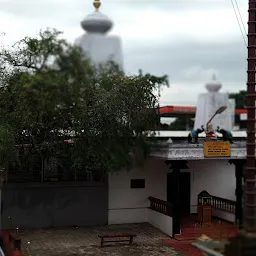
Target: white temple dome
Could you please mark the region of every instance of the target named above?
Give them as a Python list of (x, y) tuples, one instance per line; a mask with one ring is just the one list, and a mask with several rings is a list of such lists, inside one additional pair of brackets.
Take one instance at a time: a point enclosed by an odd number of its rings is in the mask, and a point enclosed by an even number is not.
[(222, 85), (221, 83), (216, 80), (216, 76), (217, 75), (213, 74), (212, 79), (212, 81), (211, 81), (207, 83), (206, 83), (205, 87), (208, 91), (209, 92), (217, 92), (221, 89)]
[(93, 4), (96, 10), (95, 11), (95, 12), (87, 16), (81, 23), (82, 28), (89, 33), (103, 33), (103, 34), (107, 32), (112, 28), (113, 24), (113, 23), (107, 16), (100, 12), (99, 11), (101, 4), (100, 0), (94, 0), (94, 2)]
[(98, 11), (95, 11), (95, 12), (87, 16), (81, 23), (82, 28), (89, 33), (105, 33), (109, 31), (112, 27), (113, 26), (113, 22), (105, 15)]
[(117, 36), (105, 34), (113, 27), (113, 22), (105, 15), (99, 11), (101, 4), (100, 0), (94, 0), (93, 4), (96, 10), (89, 15), (80, 23), (83, 29), (83, 30), (87, 31), (77, 38), (75, 40), (74, 44), (80, 48), (85, 56), (87, 56), (96, 67), (100, 65), (105, 65), (106, 63), (113, 62), (118, 66), (120, 70), (123, 70), (124, 63), (123, 62), (122, 44), (121, 39)]

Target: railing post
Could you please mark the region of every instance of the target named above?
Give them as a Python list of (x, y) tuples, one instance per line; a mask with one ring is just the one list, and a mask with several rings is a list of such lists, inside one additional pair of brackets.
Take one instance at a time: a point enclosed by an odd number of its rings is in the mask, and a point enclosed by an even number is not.
[(237, 202), (226, 199), (218, 197), (211, 195), (208, 192), (208, 195), (212, 198), (211, 202), (210, 202), (213, 208), (219, 210), (227, 212), (234, 214), (235, 214), (236, 208), (236, 203)]

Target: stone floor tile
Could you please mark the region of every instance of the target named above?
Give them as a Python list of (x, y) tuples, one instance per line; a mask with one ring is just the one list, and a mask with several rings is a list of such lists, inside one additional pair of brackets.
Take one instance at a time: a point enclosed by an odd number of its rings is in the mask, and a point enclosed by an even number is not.
[[(39, 230), (21, 230), (20, 234), (22, 238), (23, 248), (24, 248), (29, 240), (30, 244), (30, 252), (31, 256), (109, 256), (161, 256), (159, 255), (168, 256), (180, 256), (182, 255), (169, 246), (165, 245), (161, 240), (168, 237), (159, 230), (148, 224), (131, 224), (129, 225), (113, 225), (102, 227), (74, 228)], [(114, 243), (109, 246), (100, 247), (100, 240), (97, 235), (106, 233), (135, 233), (138, 235), (134, 240), (134, 244), (130, 246)]]

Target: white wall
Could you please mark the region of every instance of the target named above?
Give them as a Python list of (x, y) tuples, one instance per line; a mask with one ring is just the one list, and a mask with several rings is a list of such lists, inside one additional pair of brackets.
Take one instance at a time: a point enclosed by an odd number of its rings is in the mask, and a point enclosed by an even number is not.
[(106, 36), (105, 34), (90, 34), (86, 33), (81, 36), (75, 40), (74, 44), (80, 47), (81, 47), (84, 53), (91, 58), (92, 62), (97, 65), (100, 64), (110, 61), (112, 61), (118, 64), (119, 68), (123, 70), (123, 60), (122, 45), (121, 40), (119, 37), (110, 35)]
[[(124, 171), (117, 173), (109, 174), (109, 209), (108, 224), (136, 223), (149, 222), (150, 215), (146, 212), (149, 205), (148, 197), (152, 196), (166, 201), (167, 183), (167, 175), (168, 169), (163, 159), (149, 158), (145, 163), (143, 168), (135, 168), (128, 172)], [(189, 171), (191, 174), (191, 213), (197, 213), (197, 197), (200, 192), (204, 190), (208, 191), (212, 195), (236, 201), (235, 191), (236, 185), (235, 170), (235, 166), (228, 163), (228, 160), (215, 160), (206, 159), (206, 160), (188, 161)], [(130, 189), (130, 179), (145, 179), (145, 189)], [(215, 216), (231, 221), (234, 219), (234, 215), (219, 211), (217, 211)]]
[(173, 237), (173, 224), (172, 217), (170, 217), (166, 215), (160, 213), (152, 210), (150, 209), (149, 208), (147, 212), (148, 218), (148, 222), (155, 227), (159, 229), (163, 232), (169, 236)]
[(224, 198), (236, 201), (235, 191), (236, 187), (235, 166), (228, 163), (228, 160), (213, 160), (207, 159), (205, 160), (191, 161), (188, 163), (191, 174), (191, 213), (197, 213), (197, 197), (200, 192), (204, 190), (215, 196)]
[[(166, 174), (168, 169), (163, 159), (149, 158), (145, 163), (143, 167), (133, 169), (129, 171), (124, 171), (116, 173), (110, 174), (108, 179), (109, 185), (109, 211), (108, 224), (134, 223), (147, 222), (147, 209), (149, 206), (149, 202), (148, 197), (150, 196), (158, 198), (166, 201), (167, 183)], [(130, 189), (130, 179), (145, 179), (145, 189)]]
[(212, 215), (218, 218), (229, 221), (230, 222), (235, 222), (235, 214), (229, 213), (230, 212), (226, 212), (219, 210), (213, 209), (212, 211)]

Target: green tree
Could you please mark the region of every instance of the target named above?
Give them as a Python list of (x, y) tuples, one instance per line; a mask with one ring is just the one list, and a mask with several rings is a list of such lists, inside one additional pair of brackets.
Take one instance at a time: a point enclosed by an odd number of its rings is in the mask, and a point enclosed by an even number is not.
[(11, 127), (10, 127), (6, 125), (0, 125), (0, 185), (6, 178), (9, 165), (13, 163), (16, 160), (17, 154), (15, 146), (14, 134), (13, 133)]
[(237, 93), (232, 93), (228, 96), (230, 97), (228, 98), (235, 99), (236, 107), (236, 108), (240, 109), (244, 109), (246, 105), (246, 91), (244, 90), (242, 90)]
[[(23, 39), (10, 49), (3, 49), (0, 56), (1, 74), (1, 81), (2, 87), (0, 91), (0, 118), (6, 122), (13, 128), (16, 142), (23, 143), (30, 143), (43, 159), (59, 152), (65, 152), (69, 156), (74, 170), (84, 168), (102, 168), (107, 171), (116, 171), (124, 167), (130, 167), (134, 155), (140, 159), (148, 155), (147, 139), (157, 127), (156, 109), (158, 105), (158, 98), (154, 93), (159, 85), (168, 85), (167, 76), (159, 77), (141, 73), (133, 76), (127, 76), (112, 63), (96, 68), (91, 64), (89, 59), (85, 57), (79, 48), (71, 46), (64, 40), (60, 38), (60, 33), (55, 30), (48, 30), (40, 33), (38, 37)], [(68, 150), (62, 140), (73, 138), (74, 142)]]
[(190, 118), (192, 117), (186, 116), (182, 116), (178, 117), (170, 124), (170, 128), (168, 129), (173, 130), (189, 130), (193, 129), (194, 121)]

